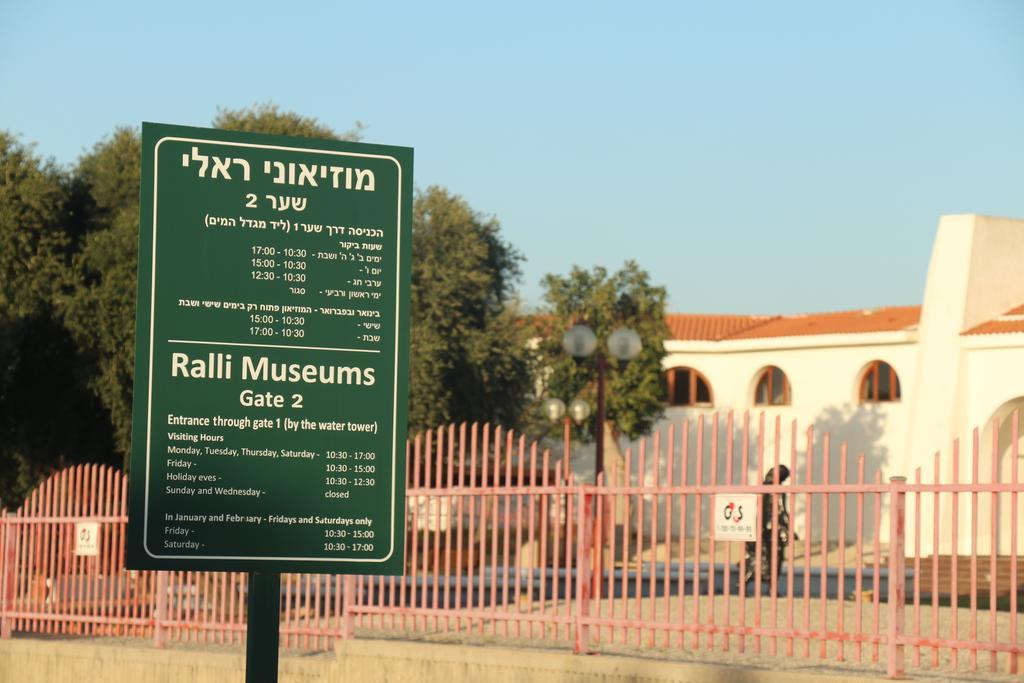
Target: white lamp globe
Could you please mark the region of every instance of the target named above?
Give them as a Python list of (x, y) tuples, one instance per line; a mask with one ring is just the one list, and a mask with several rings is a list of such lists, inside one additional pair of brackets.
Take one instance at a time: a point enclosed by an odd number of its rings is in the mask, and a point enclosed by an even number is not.
[(566, 413), (566, 405), (560, 398), (548, 398), (543, 404), (543, 409), (545, 414), (551, 422), (556, 422), (562, 418)]
[(589, 417), (591, 411), (590, 406), (587, 402), (581, 399), (574, 399), (570, 404), (568, 408), (569, 416), (578, 424), (580, 424)]
[(593, 354), (597, 347), (597, 337), (591, 328), (583, 324), (576, 324), (565, 333), (562, 340), (563, 349), (569, 354), (576, 358), (585, 358)]
[(621, 361), (629, 361), (637, 357), (642, 349), (642, 342), (640, 336), (635, 330), (621, 326), (610, 334), (607, 341), (607, 346), (609, 354), (613, 357)]

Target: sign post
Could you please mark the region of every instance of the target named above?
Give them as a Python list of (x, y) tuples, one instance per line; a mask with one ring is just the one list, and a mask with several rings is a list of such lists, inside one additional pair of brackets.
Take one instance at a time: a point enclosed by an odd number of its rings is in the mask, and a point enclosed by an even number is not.
[(279, 635), (280, 573), (253, 572), (249, 574), (248, 619), (246, 638), (246, 683), (276, 683), (278, 667)]
[(404, 566), (404, 502), (412, 179), (412, 149), (151, 124), (144, 124), (133, 426), (127, 566), (140, 569), (250, 571), (248, 666), (274, 674), (246, 680), (276, 680), (279, 572), (294, 571), (355, 574), (401, 574)]

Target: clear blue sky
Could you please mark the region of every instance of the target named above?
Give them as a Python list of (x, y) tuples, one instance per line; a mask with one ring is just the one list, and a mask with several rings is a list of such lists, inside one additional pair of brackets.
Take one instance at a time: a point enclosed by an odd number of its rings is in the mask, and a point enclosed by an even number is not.
[(118, 125), (137, 125), (144, 120), (208, 126), (218, 106), (238, 107), (269, 100), (343, 130), (363, 120), (368, 141), (415, 147), (417, 186), (440, 184), (465, 197), (476, 210), (500, 219), (504, 236), (526, 256), (521, 293), (526, 304), (539, 303), (544, 273), (565, 273), (573, 264), (617, 266), (632, 257), (668, 289), (672, 311), (763, 313), (829, 310), (920, 302), (934, 231), (940, 214), (973, 212), (1024, 217), (1024, 1), (573, 3), (201, 2), (122, 3), (4, 0), (0, 4), (0, 126), (20, 134), (61, 163), (69, 163)]

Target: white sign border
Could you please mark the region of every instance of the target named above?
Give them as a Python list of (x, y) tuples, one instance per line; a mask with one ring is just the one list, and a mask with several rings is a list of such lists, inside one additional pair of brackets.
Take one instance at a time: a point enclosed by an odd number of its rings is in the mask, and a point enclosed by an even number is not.
[(200, 143), (229, 146), (379, 159), (392, 161), (398, 169), (397, 208), (396, 272), (394, 372), (392, 427), (397, 423), (399, 346), (401, 265), (402, 183), (402, 167), (400, 162), (393, 156), (351, 152), (271, 145), (171, 136), (164, 136), (158, 140), (154, 147), (153, 169), (154, 173), (153, 190), (151, 285), (149, 315), (149, 353), (148, 370), (146, 446), (146, 471), (143, 528), (143, 550), (153, 559), (190, 560), (233, 560), (384, 563), (394, 555), (396, 472), (398, 447), (396, 430), (392, 429), (392, 471), (390, 517), (389, 552), (382, 558), (352, 558), (265, 556), (165, 555), (154, 554), (148, 546), (149, 501), (152, 421), (152, 400), (155, 310), (157, 221), (159, 153), (161, 145), (166, 141)]

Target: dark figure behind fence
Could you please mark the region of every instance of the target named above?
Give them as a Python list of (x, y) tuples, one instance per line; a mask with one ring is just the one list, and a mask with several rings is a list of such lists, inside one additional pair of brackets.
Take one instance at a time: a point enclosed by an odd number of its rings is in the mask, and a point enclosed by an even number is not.
[[(770, 582), (771, 572), (771, 557), (773, 532), (772, 525), (772, 494), (762, 494), (760, 515), (761, 529), (761, 580)], [(785, 550), (790, 541), (790, 518), (786, 503), (786, 494), (778, 494), (777, 528), (778, 528), (776, 551), (776, 571), (780, 570), (785, 554)], [(755, 580), (757, 556), (757, 542), (747, 542), (746, 545), (742, 579), (745, 584)], [(778, 483), (782, 484), (788, 479), (789, 471), (785, 465), (779, 465)], [(775, 485), (774, 469), (770, 469), (764, 478), (763, 485)]]

